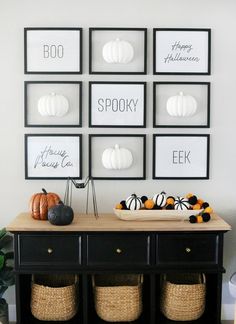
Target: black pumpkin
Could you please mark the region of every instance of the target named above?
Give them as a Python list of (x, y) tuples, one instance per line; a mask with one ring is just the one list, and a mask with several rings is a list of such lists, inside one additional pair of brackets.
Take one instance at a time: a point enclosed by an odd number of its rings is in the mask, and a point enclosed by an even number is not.
[(58, 204), (52, 207), (48, 210), (48, 219), (51, 224), (56, 225), (68, 225), (73, 221), (74, 215), (73, 209), (69, 206), (65, 205), (64, 204), (61, 200)]

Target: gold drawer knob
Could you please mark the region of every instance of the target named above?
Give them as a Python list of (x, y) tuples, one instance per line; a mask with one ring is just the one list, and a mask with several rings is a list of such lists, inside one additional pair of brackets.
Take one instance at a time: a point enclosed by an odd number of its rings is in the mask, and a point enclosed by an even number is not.
[(52, 254), (53, 253), (53, 249), (52, 248), (48, 248), (47, 252), (49, 253), (47, 254)]
[(116, 251), (116, 253), (121, 254), (122, 252), (123, 251), (119, 248), (117, 248)]
[(191, 252), (191, 248), (187, 247), (185, 249), (186, 253), (190, 253)]

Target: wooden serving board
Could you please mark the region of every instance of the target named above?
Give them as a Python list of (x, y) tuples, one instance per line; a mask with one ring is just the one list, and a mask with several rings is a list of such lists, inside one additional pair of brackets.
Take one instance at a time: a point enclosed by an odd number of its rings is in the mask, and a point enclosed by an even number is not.
[(133, 221), (166, 221), (171, 221), (175, 220), (180, 221), (188, 220), (190, 215), (195, 215), (199, 214), (202, 210), (186, 210), (182, 211), (176, 210), (144, 210), (144, 209), (132, 211), (128, 210), (113, 209), (114, 212), (117, 217), (122, 220)]

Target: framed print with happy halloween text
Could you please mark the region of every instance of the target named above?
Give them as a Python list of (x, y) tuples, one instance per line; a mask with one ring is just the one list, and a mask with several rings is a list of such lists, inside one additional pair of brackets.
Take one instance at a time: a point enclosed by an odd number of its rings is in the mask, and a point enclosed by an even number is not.
[(209, 75), (211, 72), (211, 29), (193, 29), (159, 28), (153, 29), (153, 61), (154, 59), (153, 70), (153, 74), (172, 74)]

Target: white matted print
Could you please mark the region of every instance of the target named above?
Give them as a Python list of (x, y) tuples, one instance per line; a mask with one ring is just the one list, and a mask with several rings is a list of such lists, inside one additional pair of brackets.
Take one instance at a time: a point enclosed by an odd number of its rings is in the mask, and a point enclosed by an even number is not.
[(153, 119), (153, 127), (186, 128), (206, 128), (210, 126), (210, 82), (154, 82), (153, 87), (153, 106), (154, 110)]
[(25, 99), (25, 127), (82, 127), (82, 82), (78, 81), (25, 81), (25, 91), (24, 95)]
[(82, 149), (81, 134), (25, 134), (25, 179), (66, 179), (70, 177), (77, 179), (82, 179), (82, 174), (81, 155)]
[(211, 29), (154, 29), (154, 74), (210, 74), (210, 65), (211, 33)]
[(89, 74), (147, 74), (147, 28), (89, 28)]
[(158, 134), (160, 135), (153, 134), (153, 179), (209, 179), (209, 135), (207, 134), (202, 135), (192, 134)]
[(78, 74), (82, 73), (82, 28), (25, 28), (25, 73), (30, 74), (38, 73), (53, 74), (59, 73), (62, 74)]
[(90, 82), (89, 87), (89, 127), (145, 127), (146, 121), (146, 82), (108, 82), (110, 83), (102, 82)]
[(89, 175), (95, 179), (110, 180), (140, 180), (146, 178), (146, 136), (142, 135), (124, 134), (120, 135), (108, 134), (93, 134), (89, 136)]

